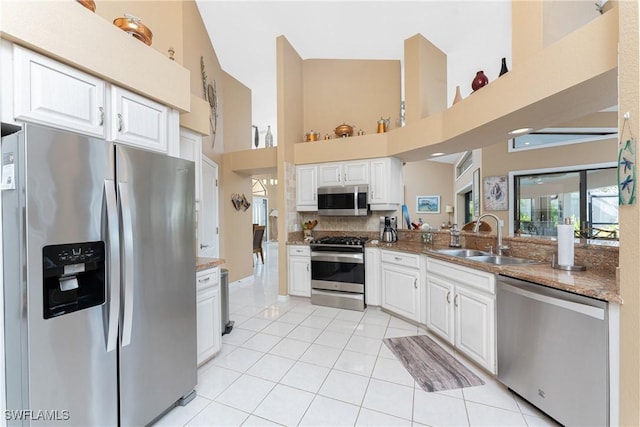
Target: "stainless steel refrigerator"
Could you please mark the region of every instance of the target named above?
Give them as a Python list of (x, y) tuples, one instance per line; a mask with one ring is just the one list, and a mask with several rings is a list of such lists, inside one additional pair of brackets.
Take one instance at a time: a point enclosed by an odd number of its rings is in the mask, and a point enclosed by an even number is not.
[(30, 425), (147, 425), (178, 401), (191, 399), (196, 382), (196, 323), (194, 201), (194, 163), (87, 137), (26, 124), (21, 132), (2, 138), (2, 198), (5, 337), (8, 423)]

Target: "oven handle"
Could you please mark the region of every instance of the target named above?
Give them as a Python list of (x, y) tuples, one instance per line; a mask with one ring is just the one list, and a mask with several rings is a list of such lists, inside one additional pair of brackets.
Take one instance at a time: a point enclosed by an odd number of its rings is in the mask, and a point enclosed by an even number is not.
[(357, 263), (364, 264), (364, 255), (361, 253), (351, 253), (329, 252), (311, 252), (311, 261), (332, 262), (336, 262)]

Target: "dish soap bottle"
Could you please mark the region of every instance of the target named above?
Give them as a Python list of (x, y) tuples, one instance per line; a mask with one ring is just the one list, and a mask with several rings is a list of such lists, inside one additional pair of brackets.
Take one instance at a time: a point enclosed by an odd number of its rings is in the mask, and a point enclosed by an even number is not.
[(461, 247), (460, 240), (460, 232), (457, 228), (457, 224), (453, 224), (451, 227), (450, 232), (450, 242), (449, 246), (458, 248)]

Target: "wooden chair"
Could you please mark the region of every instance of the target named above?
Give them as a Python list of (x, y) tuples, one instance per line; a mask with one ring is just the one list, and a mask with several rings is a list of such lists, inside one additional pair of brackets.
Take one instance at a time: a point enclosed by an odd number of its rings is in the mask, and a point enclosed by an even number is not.
[(262, 244), (263, 239), (265, 230), (265, 226), (254, 225), (253, 230), (253, 254), (259, 254), (260, 258), (264, 265), (264, 257), (263, 253)]

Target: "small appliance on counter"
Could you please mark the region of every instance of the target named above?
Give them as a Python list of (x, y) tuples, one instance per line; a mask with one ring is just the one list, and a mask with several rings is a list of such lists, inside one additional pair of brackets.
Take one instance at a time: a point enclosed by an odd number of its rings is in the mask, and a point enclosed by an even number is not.
[(397, 217), (380, 216), (380, 241), (385, 242), (397, 242)]

